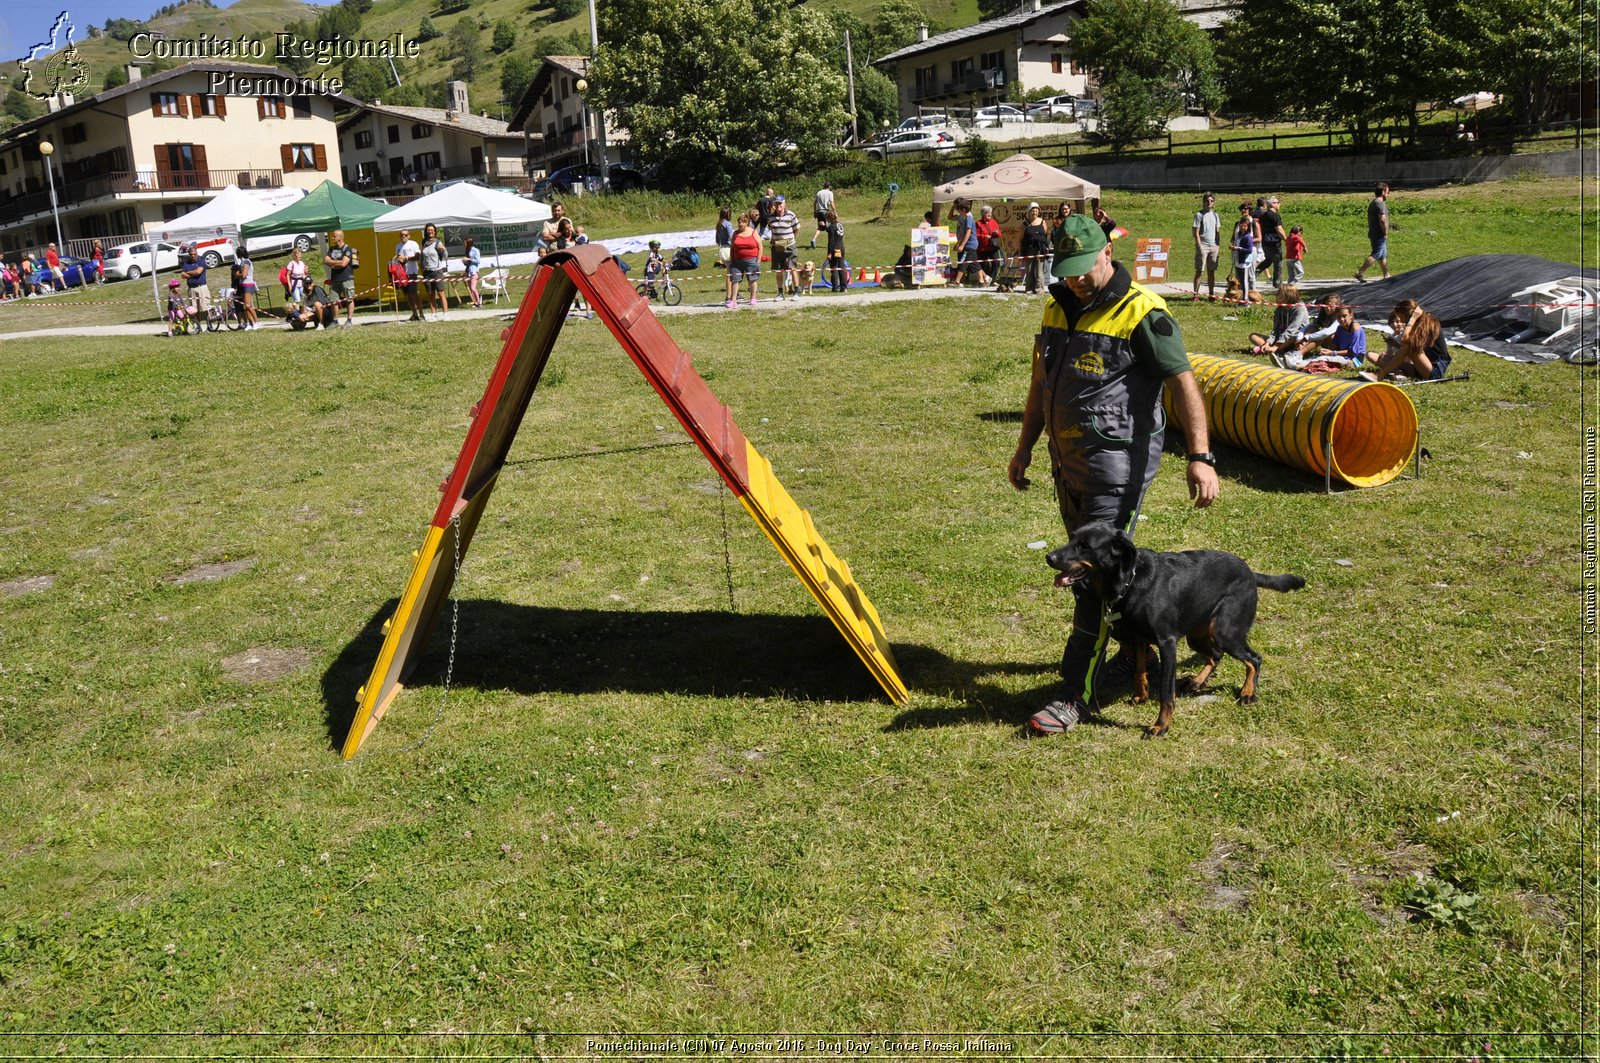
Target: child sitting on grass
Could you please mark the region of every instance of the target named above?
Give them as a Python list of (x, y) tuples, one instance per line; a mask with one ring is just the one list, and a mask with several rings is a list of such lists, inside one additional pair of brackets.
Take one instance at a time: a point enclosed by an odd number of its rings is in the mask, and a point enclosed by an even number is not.
[(1251, 354), (1272, 356), (1275, 364), (1282, 364), (1281, 355), (1297, 349), (1310, 322), (1309, 310), (1301, 299), (1296, 285), (1291, 283), (1282, 285), (1278, 288), (1271, 335), (1251, 333)]
[(1365, 361), (1367, 350), (1364, 329), (1355, 321), (1353, 308), (1341, 305), (1337, 311), (1337, 324), (1326, 346), (1309, 343), (1310, 355), (1297, 350), (1275, 357), (1274, 361), (1284, 367), (1309, 372), (1334, 372), (1347, 368), (1360, 369)]

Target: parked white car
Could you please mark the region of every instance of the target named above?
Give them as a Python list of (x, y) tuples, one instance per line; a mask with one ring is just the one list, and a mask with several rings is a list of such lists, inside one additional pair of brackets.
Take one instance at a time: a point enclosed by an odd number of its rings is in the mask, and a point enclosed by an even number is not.
[[(104, 272), (107, 279), (126, 279), (135, 280), (149, 273), (151, 265), (151, 241), (118, 244), (105, 250)], [(171, 243), (155, 242), (157, 272), (178, 268), (179, 260), (177, 246)]]
[(974, 125), (978, 127), (999, 126), (1004, 123), (1022, 123), (1028, 121), (1028, 117), (1024, 112), (1013, 106), (1001, 104), (978, 109), (974, 114)]
[(1070, 94), (1049, 97), (1035, 102), (1026, 106), (1026, 113), (1030, 120), (1039, 121), (1048, 121), (1059, 120), (1072, 121), (1078, 113), (1077, 106), (1078, 98)]
[[(286, 251), (293, 247), (300, 249), (304, 253), (309, 251), (316, 241), (311, 234), (298, 234), (251, 238), (246, 242), (252, 257)], [(214, 268), (225, 262), (232, 262), (236, 255), (236, 247), (233, 239), (219, 237), (198, 239), (194, 242), (197, 253), (207, 268)]]
[(943, 154), (953, 152), (957, 146), (956, 139), (947, 132), (940, 130), (911, 130), (893, 134), (880, 143), (866, 145), (862, 149), (867, 156), (881, 161), (890, 156), (923, 152), (935, 152)]
[(923, 129), (937, 129), (954, 124), (946, 114), (937, 113), (914, 116), (906, 118), (895, 128), (899, 131), (905, 131)]

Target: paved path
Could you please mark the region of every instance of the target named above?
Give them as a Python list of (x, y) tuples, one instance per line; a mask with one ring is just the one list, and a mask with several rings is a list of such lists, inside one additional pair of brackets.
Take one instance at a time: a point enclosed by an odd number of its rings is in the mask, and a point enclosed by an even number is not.
[[(729, 311), (722, 301), (665, 306), (657, 304), (652, 307), (656, 315), (695, 314), (725, 314), (819, 309), (839, 305), (853, 306), (953, 298), (1038, 299), (1019, 290), (1004, 294), (989, 288), (969, 288), (950, 286), (909, 290), (874, 288), (855, 289), (839, 294), (818, 291), (809, 296), (784, 300), (762, 295), (755, 307), (749, 307), (741, 298), (736, 309)], [(165, 325), (154, 321), (128, 324), (70, 325), (20, 332), (0, 333), (0, 342), (52, 337), (105, 337), (128, 336), (166, 337)], [(447, 322), (510, 318), (516, 313), (517, 304), (508, 302), (496, 309), (454, 310), (446, 317)], [(408, 314), (378, 313), (357, 313), (357, 327), (406, 324)], [(1175, 301), (1187, 301), (1193, 293), (1187, 283), (1161, 283), (1150, 286), (1165, 298)], [(1305, 291), (1337, 287), (1349, 282), (1341, 280), (1304, 280), (1300, 286)], [(278, 319), (263, 319), (262, 331), (293, 331)]]

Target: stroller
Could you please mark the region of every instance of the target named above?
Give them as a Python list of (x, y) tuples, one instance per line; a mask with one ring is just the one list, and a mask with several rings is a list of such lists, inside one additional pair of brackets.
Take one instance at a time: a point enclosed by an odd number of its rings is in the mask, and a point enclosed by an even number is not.
[(168, 282), (167, 319), (171, 333), (175, 335), (183, 334), (198, 335), (203, 331), (204, 325), (194, 314), (183, 296), (179, 280), (173, 279)]

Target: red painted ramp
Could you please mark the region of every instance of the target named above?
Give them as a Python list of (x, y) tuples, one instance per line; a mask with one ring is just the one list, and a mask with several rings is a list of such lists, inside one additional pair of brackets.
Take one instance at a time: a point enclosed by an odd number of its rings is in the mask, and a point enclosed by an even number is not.
[(385, 641), (367, 683), (358, 694), (359, 708), (343, 748), (343, 757), (352, 758), (403, 687), (450, 592), (460, 559), (464, 557), (575, 295), (582, 293), (688, 434), (800, 578), (883, 689), (897, 703), (908, 699), (876, 611), (848, 570), (817, 533), (808, 513), (796, 504), (693, 367), (690, 355), (677, 346), (603, 246), (591, 244), (545, 258), (520, 306), (483, 395), (472, 411), (472, 424), (423, 543), (396, 612), (384, 625)]

